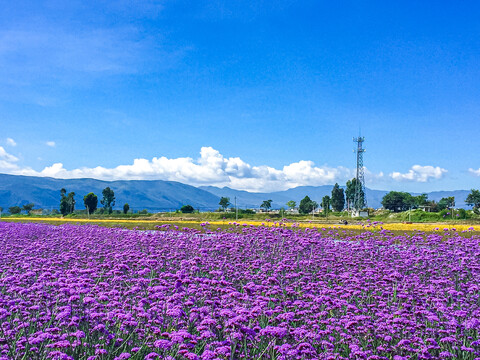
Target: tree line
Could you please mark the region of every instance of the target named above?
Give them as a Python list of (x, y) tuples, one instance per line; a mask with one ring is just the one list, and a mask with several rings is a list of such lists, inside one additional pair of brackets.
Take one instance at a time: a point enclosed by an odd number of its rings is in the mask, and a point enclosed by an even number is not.
[[(391, 191), (383, 197), (381, 202), (384, 209), (396, 212), (405, 211), (409, 209), (425, 208), (432, 212), (437, 212), (455, 207), (455, 197), (444, 197), (439, 201), (429, 200), (427, 194), (423, 194), (414, 196), (407, 192)], [(330, 196), (325, 194), (320, 204), (306, 196), (299, 203), (298, 210), (300, 214), (308, 214), (313, 212), (320, 207), (323, 209), (324, 213), (330, 212), (330, 208), (336, 212), (340, 212), (346, 209), (349, 211), (354, 202), (355, 192), (357, 182), (356, 178), (347, 181), (345, 189), (341, 188), (338, 183), (334, 185)], [(99, 203), (104, 207), (98, 210), (98, 198), (93, 192), (86, 194), (83, 198), (86, 211), (89, 215), (99, 210), (98, 212), (112, 214), (115, 203), (115, 196), (114, 191), (107, 186), (102, 192), (102, 198)], [(63, 187), (60, 191), (61, 196), (59, 210), (62, 215), (72, 214), (75, 210), (75, 192), (68, 193)], [(472, 189), (470, 193), (465, 200), (466, 205), (473, 206), (474, 211), (480, 214), (480, 190)], [(9, 207), (10, 214), (19, 214), (22, 210), (28, 213), (33, 210), (34, 204), (30, 203), (21, 206), (15, 206)], [(225, 211), (231, 205), (229, 197), (221, 197), (219, 204)], [(260, 204), (260, 208), (268, 211), (271, 209), (273, 200), (269, 199), (264, 201)], [(297, 207), (297, 203), (292, 199), (285, 204), (292, 211)], [(193, 212), (194, 208), (190, 205), (184, 205), (180, 210), (187, 213)], [(361, 194), (360, 205), (365, 206), (365, 195), (362, 190)], [(129, 204), (125, 203), (123, 207), (123, 213), (127, 214), (130, 208)], [(0, 212), (4, 210), (0, 206)]]
[[(414, 196), (409, 193), (405, 192), (391, 191), (382, 198), (382, 205), (384, 209), (390, 210), (396, 212), (405, 211), (409, 209), (425, 208), (432, 212), (437, 212), (455, 207), (455, 197), (443, 197), (438, 202), (428, 199), (428, 195), (424, 193), (420, 195)], [(465, 204), (472, 206), (475, 212), (479, 212), (480, 204), (480, 190), (472, 189), (465, 200)]]
[[(330, 207), (335, 211), (339, 212), (344, 210), (346, 205), (348, 210), (352, 204), (354, 203), (355, 191), (357, 183), (356, 178), (347, 181), (345, 190), (340, 187), (338, 183), (335, 184), (332, 190), (331, 196), (327, 195), (323, 197), (320, 204), (313, 200), (307, 195), (299, 202), (298, 210), (300, 214), (308, 214), (321, 207), (326, 212), (330, 212)], [(221, 197), (219, 204), (224, 212), (231, 204), (229, 197)], [(269, 211), (271, 209), (273, 200), (269, 199), (262, 202), (259, 207), (265, 211)], [(297, 204), (295, 200), (291, 200), (286, 203), (286, 205), (291, 211), (297, 208)], [(363, 207), (365, 203), (365, 195), (362, 189), (361, 194), (360, 205)]]
[[(303, 215), (309, 214), (321, 207), (324, 213), (328, 213), (332, 210), (338, 212), (351, 209), (354, 203), (355, 191), (357, 183), (356, 177), (347, 181), (345, 189), (341, 188), (337, 182), (334, 186), (330, 195), (325, 195), (320, 204), (313, 200), (307, 195), (300, 202), (298, 206), (298, 212)], [(438, 201), (428, 199), (428, 195), (424, 193), (416, 196), (406, 192), (391, 191), (384, 196), (381, 202), (384, 209), (396, 212), (405, 211), (409, 209), (414, 209), (422, 207), (427, 209), (432, 212), (437, 212), (455, 207), (455, 197), (445, 197)], [(480, 213), (480, 190), (472, 189), (470, 193), (465, 200), (466, 205), (473, 206), (474, 211)], [(219, 204), (225, 211), (231, 205), (229, 197), (221, 197)], [(272, 200), (265, 200), (260, 204), (260, 208), (266, 211), (270, 211), (272, 204)], [(293, 200), (289, 200), (286, 204), (290, 211), (297, 209), (297, 202)], [(362, 189), (359, 203), (361, 207), (365, 207), (365, 195)]]
[[(75, 209), (75, 198), (74, 200), (75, 193), (71, 192), (66, 196), (66, 191), (63, 187), (60, 192), (61, 193), (60, 206), (60, 214), (65, 215), (72, 214)], [(115, 196), (114, 192), (110, 187), (106, 187), (102, 192), (102, 199), (100, 200), (100, 204), (103, 205), (102, 213), (112, 214), (113, 210), (113, 206), (115, 205)], [(98, 206), (98, 199), (97, 195), (92, 192), (90, 192), (83, 197), (84, 204), (87, 214), (93, 214), (97, 210)], [(130, 208), (127, 202), (123, 207), (123, 212), (126, 214)]]
[[(102, 190), (102, 198), (99, 203), (104, 206), (100, 209), (98, 207), (98, 196), (92, 192), (86, 194), (83, 198), (84, 205), (87, 213), (92, 214), (96, 212), (111, 214), (113, 211), (113, 207), (115, 204), (115, 196), (114, 192), (109, 186)], [(67, 189), (63, 188), (60, 191), (60, 198), (59, 211), (63, 216), (75, 213), (76, 200), (75, 199), (75, 192), (70, 192), (67, 194)], [(12, 214), (20, 214), (22, 210), (28, 213), (33, 210), (34, 203), (30, 203), (22, 206), (15, 206), (9, 207), (9, 212)], [(123, 213), (127, 214), (130, 209), (129, 203), (125, 203), (123, 206)], [(4, 208), (0, 208), (1, 212)]]
[[(299, 213), (304, 215), (312, 212), (316, 209), (320, 207), (322, 208), (324, 213), (328, 214), (331, 209), (336, 212), (340, 212), (346, 209), (350, 210), (354, 203), (355, 191), (357, 184), (357, 178), (352, 179), (347, 181), (345, 189), (341, 188), (337, 182), (335, 184), (330, 195), (324, 195), (319, 205), (316, 201), (311, 200), (309, 196), (305, 196), (300, 202), (298, 208)], [(365, 207), (365, 194), (361, 189), (359, 203), (360, 207)], [(294, 210), (298, 204), (293, 200), (291, 200), (286, 203), (290, 210)]]

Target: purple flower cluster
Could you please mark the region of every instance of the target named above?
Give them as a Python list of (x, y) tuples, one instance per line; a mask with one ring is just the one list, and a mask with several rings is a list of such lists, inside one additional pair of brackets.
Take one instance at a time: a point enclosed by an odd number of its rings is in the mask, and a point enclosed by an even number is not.
[(385, 230), (348, 236), (344, 230), (304, 230), (279, 227), (236, 227), (230, 231), (188, 230), (178, 231), (168, 228), (155, 232), (147, 232), (86, 226), (0, 223), (0, 359), (254, 359), (474, 359), (480, 357), (480, 237), (470, 233), (467, 238), (458, 233), (415, 234), (398, 236)]

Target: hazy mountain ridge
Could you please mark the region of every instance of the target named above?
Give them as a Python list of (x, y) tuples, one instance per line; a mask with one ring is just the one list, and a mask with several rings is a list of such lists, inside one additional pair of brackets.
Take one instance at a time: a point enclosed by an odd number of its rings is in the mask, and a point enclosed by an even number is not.
[[(115, 209), (121, 209), (124, 203), (128, 203), (133, 210), (147, 209), (151, 211), (172, 211), (178, 209), (183, 205), (190, 204), (196, 209), (205, 210), (214, 210), (219, 208), (219, 201), (222, 196), (229, 197), (232, 207), (237, 202), (238, 208), (259, 208), (264, 200), (272, 199), (272, 208), (277, 209), (285, 206), (290, 199), (299, 203), (301, 199), (307, 195), (312, 199), (320, 203), (323, 196), (330, 195), (333, 185), (313, 186), (303, 186), (281, 191), (266, 193), (254, 193), (246, 191), (236, 190), (227, 187), (221, 188), (210, 186), (204, 186), (196, 187), (172, 181), (154, 180), (133, 180), (105, 181), (93, 179), (61, 179), (0, 174), (0, 204), (6, 212), (9, 206), (22, 205), (31, 202), (35, 204), (35, 208), (58, 209), (60, 200), (60, 189), (65, 188), (68, 192), (75, 191), (76, 209), (84, 209), (83, 196), (90, 192), (94, 192), (99, 198), (99, 208), (103, 189), (107, 186), (114, 190), (116, 198)], [(467, 208), (464, 201), (471, 190), (457, 190), (453, 191), (437, 191), (428, 193), (429, 199), (439, 201), (442, 197), (455, 196), (456, 206)], [(366, 188), (368, 207), (381, 208), (381, 200), (388, 191), (384, 190), (374, 190)]]

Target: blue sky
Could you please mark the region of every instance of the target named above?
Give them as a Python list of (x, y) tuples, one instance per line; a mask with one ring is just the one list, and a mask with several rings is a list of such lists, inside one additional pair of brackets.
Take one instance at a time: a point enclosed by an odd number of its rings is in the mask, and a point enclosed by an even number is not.
[(103, 179), (152, 179), (175, 180), (194, 185), (215, 185), (255, 191), (274, 191), (302, 185), (344, 184), (354, 173), (355, 161), (353, 136), (365, 135), (367, 187), (415, 192), (480, 188), (480, 162), (477, 135), (480, 131), (480, 6), (479, 2), (297, 1), (254, 2), (236, 1), (1, 1), (0, 30), (0, 172), (65, 178), (88, 177)]

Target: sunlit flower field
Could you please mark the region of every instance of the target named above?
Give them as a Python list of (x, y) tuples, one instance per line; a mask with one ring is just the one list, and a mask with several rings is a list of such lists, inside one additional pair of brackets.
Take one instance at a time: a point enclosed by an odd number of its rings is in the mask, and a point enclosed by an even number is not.
[(0, 223), (0, 359), (352, 359), (475, 359), (480, 357), (480, 237), (474, 230), (441, 228), (428, 233), (418, 231), (399, 236), (379, 224), (358, 226), (374, 227), (375, 231), (359, 231), (357, 235), (349, 235), (344, 228), (319, 229), (285, 226), (265, 226), (233, 225), (231, 230), (198, 230), (162, 225), (158, 231), (142, 231), (84, 225), (61, 225)]

